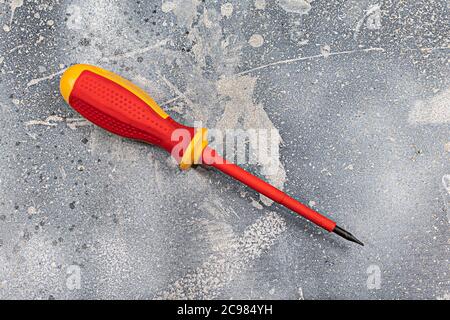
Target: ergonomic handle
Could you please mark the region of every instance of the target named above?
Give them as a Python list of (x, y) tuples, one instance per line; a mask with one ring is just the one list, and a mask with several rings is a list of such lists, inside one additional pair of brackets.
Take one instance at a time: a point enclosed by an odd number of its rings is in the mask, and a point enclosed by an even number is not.
[[(60, 86), (61, 93), (68, 104), (84, 117), (95, 124), (115, 134), (159, 146), (167, 150), (179, 162), (182, 169), (186, 169), (199, 161), (202, 151), (207, 146), (206, 134), (207, 130), (203, 128), (196, 130), (178, 123), (168, 116), (149, 95), (129, 81), (109, 71), (91, 65), (77, 64), (68, 68), (61, 77)], [(174, 134), (175, 130), (180, 130), (178, 134)]]

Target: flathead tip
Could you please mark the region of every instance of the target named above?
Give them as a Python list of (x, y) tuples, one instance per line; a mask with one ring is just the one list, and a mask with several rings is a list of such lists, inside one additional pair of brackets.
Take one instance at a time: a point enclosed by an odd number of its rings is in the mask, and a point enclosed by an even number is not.
[(356, 243), (362, 246), (364, 246), (364, 244), (349, 232), (342, 228), (338, 226), (337, 225), (333, 231), (332, 231), (345, 239)]

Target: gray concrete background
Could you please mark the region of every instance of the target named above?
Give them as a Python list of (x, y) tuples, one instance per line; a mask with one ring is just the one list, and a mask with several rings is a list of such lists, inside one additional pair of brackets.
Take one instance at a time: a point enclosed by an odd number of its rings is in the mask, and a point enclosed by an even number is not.
[[(1, 299), (206, 298), (343, 299), (449, 299), (450, 104), (449, 49), (448, 1), (305, 0), (205, 1), (194, 0), (150, 1), (40, 1), (0, 0), (0, 287)], [(181, 173), (164, 152), (153, 147), (115, 137), (83, 121), (61, 98), (58, 88), (59, 76), (68, 65), (88, 62), (115, 71), (146, 89), (176, 119), (192, 125), (195, 118), (214, 128), (266, 128), (279, 130), (279, 166), (274, 175), (264, 175), (264, 163), (247, 168), (279, 186), (300, 200), (325, 213), (359, 237), (366, 245), (363, 249), (324, 232), (216, 172), (202, 168)]]

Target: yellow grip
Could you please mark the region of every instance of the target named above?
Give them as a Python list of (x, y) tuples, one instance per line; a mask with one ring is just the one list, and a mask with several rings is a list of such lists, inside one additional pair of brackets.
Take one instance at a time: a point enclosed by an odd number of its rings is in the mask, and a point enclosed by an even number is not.
[(168, 118), (170, 116), (162, 110), (160, 106), (144, 91), (129, 81), (111, 72), (95, 66), (84, 64), (77, 64), (68, 68), (64, 73), (61, 78), (60, 85), (60, 90), (63, 97), (67, 103), (69, 103), (69, 99), (73, 88), (77, 80), (81, 73), (85, 71), (89, 71), (97, 74), (112, 81), (133, 93), (135, 95), (146, 103), (150, 107), (160, 116), (164, 119)]

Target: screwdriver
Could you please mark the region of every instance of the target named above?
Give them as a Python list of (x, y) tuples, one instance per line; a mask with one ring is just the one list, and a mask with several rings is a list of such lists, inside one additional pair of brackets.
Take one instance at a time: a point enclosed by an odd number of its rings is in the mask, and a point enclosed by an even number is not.
[(326, 230), (358, 244), (364, 244), (347, 231), (340, 227), (333, 221), (294, 199), (277, 188), (221, 157), (215, 150), (208, 146), (207, 133), (207, 128), (197, 128), (185, 126), (175, 121), (144, 91), (129, 81), (111, 72), (95, 66), (84, 64), (77, 64), (68, 68), (63, 74), (60, 81), (60, 90), (63, 97), (68, 104), (86, 119), (108, 131), (123, 137), (132, 139), (159, 146), (169, 152), (183, 170), (189, 169), (194, 164), (208, 165), (237, 180)]

